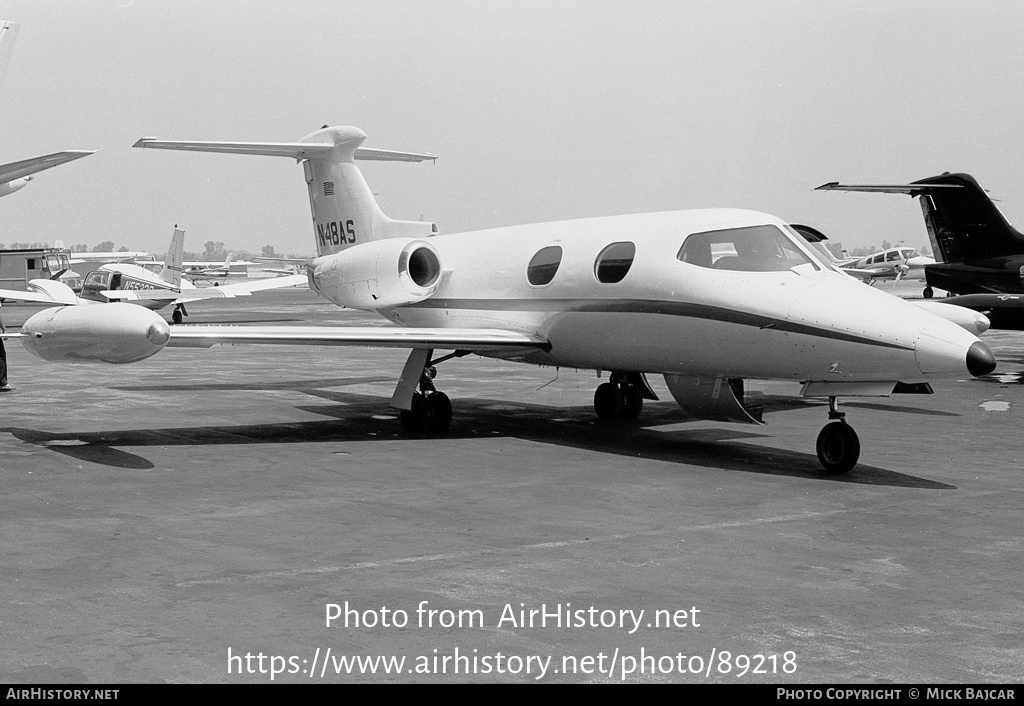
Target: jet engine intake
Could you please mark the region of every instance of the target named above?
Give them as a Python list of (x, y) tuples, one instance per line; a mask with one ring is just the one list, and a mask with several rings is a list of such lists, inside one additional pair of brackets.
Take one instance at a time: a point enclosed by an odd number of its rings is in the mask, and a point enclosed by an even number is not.
[(363, 243), (334, 254), (318, 258), (312, 262), (311, 277), (313, 288), (333, 303), (350, 308), (374, 310), (410, 304), (424, 300), (434, 294), (440, 282), (442, 272), (438, 254), (431, 244), (421, 239), (395, 238)]

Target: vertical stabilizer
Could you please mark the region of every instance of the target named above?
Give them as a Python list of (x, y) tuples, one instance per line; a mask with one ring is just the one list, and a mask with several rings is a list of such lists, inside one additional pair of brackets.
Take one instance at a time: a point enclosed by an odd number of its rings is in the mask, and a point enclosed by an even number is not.
[(308, 158), (303, 162), (304, 176), (307, 185), (313, 220), (318, 256), (333, 254), (358, 243), (397, 237), (427, 237), (437, 232), (436, 224), (419, 221), (403, 221), (391, 219), (382, 212), (361, 172), (354, 163), (354, 159), (402, 159), (402, 154), (359, 149), (366, 137), (362, 130), (352, 127), (326, 127), (302, 139), (302, 143), (327, 143), (333, 145), (333, 149), (326, 153)]
[(165, 262), (160, 274), (161, 279), (170, 284), (176, 289), (180, 289), (183, 269), (184, 237), (184, 231), (175, 226), (171, 242), (165, 258)]

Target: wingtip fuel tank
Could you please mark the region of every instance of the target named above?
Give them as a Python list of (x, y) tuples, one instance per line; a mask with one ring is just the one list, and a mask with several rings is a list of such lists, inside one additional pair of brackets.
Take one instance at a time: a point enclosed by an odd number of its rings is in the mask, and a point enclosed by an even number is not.
[(112, 303), (98, 306), (71, 306), (46, 309), (30, 317), (22, 327), (22, 344), (34, 355), (47, 361), (98, 362), (118, 364), (131, 363), (146, 359), (161, 350), (170, 338), (169, 324), (151, 310), (128, 303)]

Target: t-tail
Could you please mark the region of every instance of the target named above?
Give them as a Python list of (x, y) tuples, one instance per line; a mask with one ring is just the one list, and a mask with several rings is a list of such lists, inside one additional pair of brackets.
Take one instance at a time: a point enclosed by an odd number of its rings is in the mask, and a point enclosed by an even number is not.
[(165, 262), (163, 268), (160, 273), (160, 278), (171, 285), (174, 289), (180, 289), (183, 269), (184, 237), (184, 231), (175, 226), (173, 236), (165, 258)]
[(845, 185), (834, 182), (818, 187), (819, 190), (829, 190), (903, 194), (919, 198), (930, 241), (938, 263), (968, 263), (998, 257), (1024, 254), (1024, 235), (1011, 226), (985, 191), (970, 174), (948, 173), (901, 185)]
[(166, 141), (142, 137), (134, 147), (289, 157), (302, 163), (312, 212), (317, 257), (338, 253), (356, 244), (392, 238), (422, 238), (438, 233), (437, 225), (429, 222), (393, 220), (382, 212), (354, 160), (400, 161), (417, 162), (436, 159), (436, 155), (362, 148), (366, 134), (358, 128), (345, 126), (324, 127), (294, 143), (199, 142)]

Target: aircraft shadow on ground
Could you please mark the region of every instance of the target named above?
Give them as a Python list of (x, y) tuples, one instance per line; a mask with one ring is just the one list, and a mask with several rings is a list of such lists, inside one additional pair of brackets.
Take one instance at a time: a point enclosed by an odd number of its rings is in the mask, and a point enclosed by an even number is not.
[[(610, 423), (596, 419), (590, 406), (558, 407), (476, 398), (461, 398), (456, 401), (456, 417), (445, 439), (477, 439), (508, 437), (636, 459), (651, 460), (725, 470), (861, 484), (930, 489), (950, 489), (954, 486), (861, 463), (849, 474), (833, 476), (823, 474), (815, 454), (733, 442), (772, 436), (733, 428), (678, 429), (679, 423), (688, 420), (673, 402), (648, 403), (639, 421)], [(266, 383), (211, 385), (153, 385), (113, 388), (124, 390), (208, 390), (293, 389), (335, 404), (296, 407), (303, 411), (338, 418), (337, 425), (318, 421), (232, 426), (210, 426), (141, 430), (53, 433), (14, 427), (0, 428), (18, 439), (82, 461), (118, 468), (146, 470), (156, 467), (145, 457), (124, 451), (121, 447), (235, 444), (315, 443), (414, 440), (432, 438), (407, 434), (386, 398), (322, 388), (391, 380), (388, 376)], [(788, 402), (778, 409), (797, 409), (817, 404)], [(907, 411), (900, 407), (884, 408), (891, 411)]]

